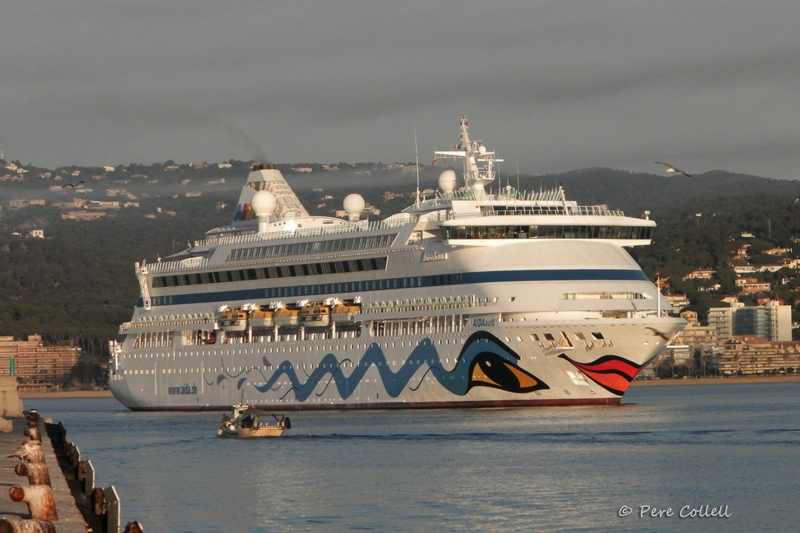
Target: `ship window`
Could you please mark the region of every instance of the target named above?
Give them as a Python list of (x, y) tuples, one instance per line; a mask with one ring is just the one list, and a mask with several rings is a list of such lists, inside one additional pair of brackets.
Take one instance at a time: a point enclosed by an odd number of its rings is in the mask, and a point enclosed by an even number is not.
[(549, 341), (553, 341), (555, 340), (553, 335), (549, 333), (545, 333), (544, 336), (545, 340)]
[(591, 334), (594, 339), (597, 340), (603, 340), (604, 338), (603, 334), (599, 332), (592, 332)]

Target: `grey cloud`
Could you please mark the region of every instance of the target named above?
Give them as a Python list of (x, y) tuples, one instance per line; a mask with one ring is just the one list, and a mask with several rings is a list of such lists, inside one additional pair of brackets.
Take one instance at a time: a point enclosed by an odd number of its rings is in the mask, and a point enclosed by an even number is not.
[(724, 166), (736, 154), (749, 154), (736, 165), (758, 175), (793, 177), (800, 158), (787, 149), (800, 134), (795, 88), (800, 84), (800, 44), (794, 25), (800, 14), (797, 2), (769, 1), (757, 5), (740, 0), (714, 0), (643, 3), (634, 0), (501, 2), (403, 2), (343, 0), (335, 3), (238, 0), (222, 4), (208, 0), (157, 2), (43, 0), (5, 5), (0, 25), (1, 74), (0, 139), (8, 157), (42, 165), (245, 159), (269, 157), (272, 162), (413, 160), (413, 127), (417, 128), (421, 156), (456, 141), (458, 117), (466, 112), (475, 133), (527, 174), (602, 165), (650, 173), (653, 156), (673, 158), (685, 166), (708, 170)]

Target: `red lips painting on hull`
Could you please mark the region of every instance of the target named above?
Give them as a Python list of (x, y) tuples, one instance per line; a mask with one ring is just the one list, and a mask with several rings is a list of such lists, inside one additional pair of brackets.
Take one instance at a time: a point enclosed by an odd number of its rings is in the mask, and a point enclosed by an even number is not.
[(625, 393), (631, 382), (643, 365), (638, 365), (628, 360), (618, 356), (612, 355), (606, 355), (590, 363), (581, 363), (573, 360), (565, 354), (561, 353), (558, 357), (566, 360), (578, 369), (593, 381), (608, 391), (621, 396)]

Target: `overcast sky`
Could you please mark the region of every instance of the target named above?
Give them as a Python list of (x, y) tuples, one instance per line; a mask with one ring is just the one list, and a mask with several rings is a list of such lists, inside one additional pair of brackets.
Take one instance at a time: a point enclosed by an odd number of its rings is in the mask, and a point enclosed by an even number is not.
[(800, 3), (796, 0), (608, 0), (574, 1), (339, 0), (327, 2), (247, 0), (8, 0), (0, 10), (0, 139), (6, 159), (46, 167), (164, 162), (170, 158), (179, 163), (258, 159), (277, 163), (413, 161), (415, 126), (421, 163), (430, 163), (434, 149), (447, 149), (457, 142), (459, 116), (468, 116), (472, 134), (505, 159), (499, 172), (539, 174), (599, 166), (633, 171), (662, 172), (652, 161), (666, 161), (691, 173), (720, 169), (778, 178), (800, 179)]

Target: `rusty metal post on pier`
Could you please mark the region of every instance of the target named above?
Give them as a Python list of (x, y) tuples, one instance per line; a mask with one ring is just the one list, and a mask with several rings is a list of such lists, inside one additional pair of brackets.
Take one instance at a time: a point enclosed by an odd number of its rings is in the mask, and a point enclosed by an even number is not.
[[(86, 533), (90, 531), (97, 533), (121, 533), (120, 499), (114, 487), (95, 488), (96, 473), (90, 460), (82, 460), (78, 447), (67, 440), (65, 427), (60, 423), (54, 424), (40, 418), (39, 413), (34, 410), (24, 412), (25, 418), (17, 417), (8, 420), (8, 432), (0, 432), (0, 445), (8, 451), (0, 454), (0, 481), (10, 488), (7, 498), (0, 495), (0, 533)], [(143, 527), (137, 522), (129, 522), (123, 530), (128, 533), (143, 532)]]

